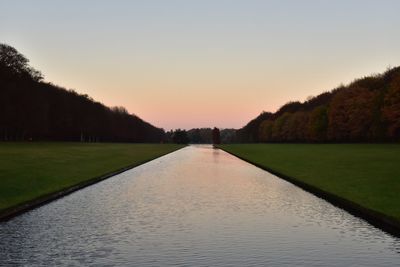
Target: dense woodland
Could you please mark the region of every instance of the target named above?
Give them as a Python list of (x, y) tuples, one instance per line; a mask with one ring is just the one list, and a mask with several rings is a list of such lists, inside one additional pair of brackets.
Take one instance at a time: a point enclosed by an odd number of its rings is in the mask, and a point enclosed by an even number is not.
[(54, 140), (95, 142), (100, 141), (127, 142), (160, 142), (164, 140), (165, 134), (163, 130), (155, 127), (136, 116), (127, 112), (125, 108), (119, 107), (110, 108), (94, 100), (88, 96), (43, 81), (41, 73), (28, 65), (28, 59), (12, 47), (4, 44), (0, 44), (0, 140), (7, 141), (38, 140)]
[[(212, 128), (198, 128), (187, 131), (179, 129), (165, 133), (163, 129), (157, 128), (134, 115), (129, 113), (122, 107), (109, 108), (87, 96), (44, 81), (40, 72), (29, 66), (28, 59), (11, 46), (0, 44), (0, 141), (47, 140), (79, 141), (94, 142), (104, 141), (119, 142), (163, 142), (188, 143), (213, 143)], [(329, 92), (323, 93), (304, 102), (289, 102), (274, 113), (264, 112), (237, 131), (233, 129), (224, 129), (220, 131), (220, 143), (245, 142), (387, 142), (400, 140), (400, 66), (388, 70), (384, 73), (359, 79), (346, 86), (341, 86)]]
[(302, 103), (298, 102), (290, 102), (284, 105), (276, 113), (264, 112), (237, 131), (238, 142), (391, 142), (400, 140), (400, 66), (387, 70), (384, 74), (375, 75), (356, 80), (347, 86), (341, 86), (329, 92), (325, 92)]

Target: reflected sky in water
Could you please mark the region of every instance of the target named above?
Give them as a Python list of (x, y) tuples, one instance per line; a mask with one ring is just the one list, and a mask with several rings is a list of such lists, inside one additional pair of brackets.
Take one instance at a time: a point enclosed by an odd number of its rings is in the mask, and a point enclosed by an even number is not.
[(0, 265), (67, 265), (206, 266), (352, 266), (397, 266), (400, 261), (400, 240), (387, 234), (363, 221), (302, 190), (297, 187), (220, 150), (213, 149), (209, 146), (190, 146), (162, 157), (17, 217), (7, 222), (0, 223)]

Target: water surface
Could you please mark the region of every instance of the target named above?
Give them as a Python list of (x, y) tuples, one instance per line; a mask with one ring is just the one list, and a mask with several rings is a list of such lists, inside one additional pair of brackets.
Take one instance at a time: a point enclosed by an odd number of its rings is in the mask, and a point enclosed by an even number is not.
[(275, 176), (222, 151), (213, 149), (209, 146), (189, 146), (118, 175), (0, 224), (0, 266), (8, 265), (89, 266), (295, 266), (400, 266), (400, 240), (380, 230), (336, 207)]

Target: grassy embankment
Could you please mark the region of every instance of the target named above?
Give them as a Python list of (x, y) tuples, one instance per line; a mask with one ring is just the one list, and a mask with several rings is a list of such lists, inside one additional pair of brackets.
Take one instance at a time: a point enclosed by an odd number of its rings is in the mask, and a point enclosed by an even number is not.
[(290, 178), (356, 204), (362, 207), (386, 216), (400, 226), (400, 144), (394, 144), (246, 144), (244, 145), (222, 145), (221, 148), (231, 153), (273, 172)]
[(0, 143), (0, 218), (9, 210), (37, 199), (43, 198), (56, 192), (97, 180), (101, 177), (127, 167), (132, 167), (183, 147), (179, 145), (167, 144), (122, 144), (100, 143), (55, 143)]

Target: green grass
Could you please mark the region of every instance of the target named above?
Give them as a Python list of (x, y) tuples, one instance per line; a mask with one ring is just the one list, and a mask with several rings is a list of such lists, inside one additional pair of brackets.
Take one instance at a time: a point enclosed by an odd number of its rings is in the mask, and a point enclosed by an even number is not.
[(110, 173), (131, 165), (138, 165), (144, 162), (180, 148), (182, 146), (170, 144), (123, 144), (101, 143), (55, 143), (0, 143), (0, 212), (8, 208), (16, 206), (42, 196), (62, 190), (78, 184), (85, 181)]
[(241, 145), (222, 145), (221, 148), (250, 161), (318, 188), (335, 195), (344, 198), (367, 208), (384, 214), (400, 221), (400, 145), (396, 144), (245, 144)]

